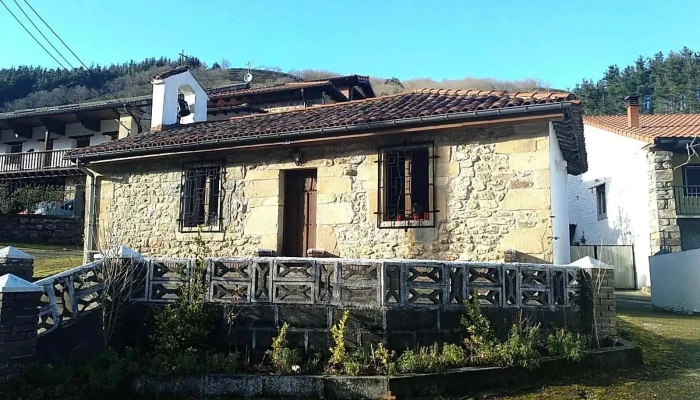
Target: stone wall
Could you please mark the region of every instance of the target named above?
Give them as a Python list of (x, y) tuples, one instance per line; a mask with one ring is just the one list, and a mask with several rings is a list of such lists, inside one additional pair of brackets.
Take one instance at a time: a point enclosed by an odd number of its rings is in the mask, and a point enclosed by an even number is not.
[[(316, 247), (339, 257), (376, 258), (427, 258), (447, 260), (501, 260), (505, 249), (515, 249), (530, 262), (551, 261), (551, 210), (548, 125), (543, 123), (482, 129), (456, 129), (399, 137), (394, 136), (318, 147), (302, 148), (302, 166), (296, 166), (291, 157), (291, 149), (259, 152), (212, 153), (206, 160), (223, 160), (226, 173), (223, 184), (223, 232), (202, 234), (212, 253), (224, 256), (251, 256), (257, 248), (282, 249), (284, 170), (316, 168), (318, 178)], [(97, 237), (109, 234), (113, 243), (120, 243), (149, 256), (192, 256), (196, 233), (180, 233), (178, 227), (182, 162), (203, 160), (183, 157), (158, 160), (142, 160), (137, 163), (94, 166), (104, 177), (98, 181), (99, 193)], [(435, 207), (438, 211), (434, 228), (408, 229), (380, 229), (377, 225), (378, 187), (378, 147), (404, 144), (404, 140), (410, 143), (434, 141), (437, 158), (435, 165)]]
[(647, 153), (649, 184), (649, 211), (651, 251), (652, 256), (663, 249), (673, 252), (681, 251), (681, 233), (677, 223), (676, 206), (674, 196), (674, 174), (672, 161), (673, 153), (668, 151), (652, 150)]
[(41, 215), (0, 215), (0, 242), (11, 243), (44, 243), (70, 245), (82, 245), (83, 241), (83, 230), (84, 224), (82, 218), (76, 218)]

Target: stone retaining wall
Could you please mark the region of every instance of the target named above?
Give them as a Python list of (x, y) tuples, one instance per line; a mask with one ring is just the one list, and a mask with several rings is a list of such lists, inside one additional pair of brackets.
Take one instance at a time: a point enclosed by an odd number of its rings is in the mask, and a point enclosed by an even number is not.
[(83, 241), (83, 232), (84, 226), (82, 218), (75, 218), (41, 215), (0, 215), (0, 242), (13, 243), (42, 243), (72, 245), (82, 245)]

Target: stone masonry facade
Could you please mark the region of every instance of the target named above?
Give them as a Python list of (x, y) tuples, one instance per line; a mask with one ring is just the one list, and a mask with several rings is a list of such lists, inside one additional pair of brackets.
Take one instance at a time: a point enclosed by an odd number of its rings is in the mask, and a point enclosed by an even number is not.
[(673, 153), (668, 151), (652, 150), (647, 153), (647, 157), (649, 184), (649, 210), (651, 254), (659, 252), (662, 248), (672, 252), (681, 251), (681, 233), (677, 223), (676, 206), (674, 198), (674, 179), (672, 159)]
[[(180, 232), (178, 225), (183, 162), (221, 161), (224, 169), (222, 211), (223, 231), (202, 234), (212, 253), (222, 256), (252, 256), (258, 247), (280, 251), (282, 241), (284, 173), (289, 170), (315, 168), (317, 173), (316, 247), (339, 257), (374, 258), (411, 258), (485, 261), (502, 260), (505, 250), (512, 249), (527, 258), (518, 261), (548, 262), (552, 259), (549, 127), (547, 123), (507, 125), (487, 129), (461, 128), (400, 136), (392, 135), (315, 147), (302, 147), (302, 163), (297, 167), (291, 156), (291, 149), (253, 152), (219, 152), (195, 159), (187, 156), (94, 167), (102, 176), (98, 181), (97, 225), (95, 229), (99, 246), (123, 244), (150, 256), (191, 256), (195, 248), (194, 240), (198, 234)], [(435, 207), (438, 211), (435, 228), (407, 229), (380, 229), (377, 225), (379, 147), (424, 142), (434, 142), (437, 157), (434, 164)]]

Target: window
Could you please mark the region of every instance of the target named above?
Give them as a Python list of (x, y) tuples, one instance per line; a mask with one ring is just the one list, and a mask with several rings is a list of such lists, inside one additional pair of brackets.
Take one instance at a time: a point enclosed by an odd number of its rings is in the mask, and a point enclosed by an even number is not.
[(684, 191), (685, 196), (700, 196), (700, 165), (687, 165), (682, 168)]
[(597, 215), (599, 220), (606, 219), (607, 217), (606, 189), (605, 183), (595, 187), (596, 193)]
[(76, 148), (80, 148), (89, 147), (90, 145), (90, 138), (89, 136), (87, 137), (77, 137), (76, 140)]
[(378, 227), (383, 228), (432, 227), (435, 225), (434, 194), (433, 178), (434, 158), (432, 144), (421, 144), (419, 145), (407, 145), (380, 149), (379, 161), (379, 170), (380, 178), (379, 182)]
[(179, 223), (181, 231), (197, 231), (200, 226), (206, 231), (217, 231), (221, 229), (221, 219), (220, 207), (222, 195), (222, 169), (221, 164), (205, 163), (203, 164), (189, 164), (184, 166), (181, 187), (181, 202)]

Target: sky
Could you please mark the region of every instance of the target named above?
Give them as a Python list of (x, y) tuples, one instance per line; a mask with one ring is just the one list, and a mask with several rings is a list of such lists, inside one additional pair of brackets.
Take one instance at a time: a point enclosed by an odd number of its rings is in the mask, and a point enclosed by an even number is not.
[[(468, 77), (510, 80), (538, 78), (555, 88), (570, 89), (583, 78), (599, 79), (609, 64), (628, 65), (640, 55), (651, 56), (660, 51), (680, 50), (684, 46), (700, 51), (700, 28), (694, 16), (700, 15), (700, 1), (652, 0), (501, 0), (497, 1), (459, 0), (418, 1), (410, 0), (295, 0), (189, 0), (27, 0), (86, 63), (106, 64), (164, 56), (176, 59), (182, 50), (210, 64), (225, 58), (234, 67), (244, 67), (247, 61), (255, 67), (278, 67), (285, 71), (293, 69), (322, 69), (344, 74), (357, 74), (381, 77), (451, 79)], [(23, 65), (57, 66), (0, 4), (0, 68)], [(1, 0), (32, 30), (14, 0)], [(32, 16), (23, 0), (16, 0)]]

